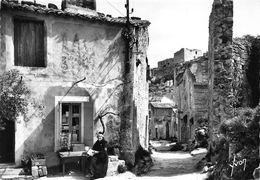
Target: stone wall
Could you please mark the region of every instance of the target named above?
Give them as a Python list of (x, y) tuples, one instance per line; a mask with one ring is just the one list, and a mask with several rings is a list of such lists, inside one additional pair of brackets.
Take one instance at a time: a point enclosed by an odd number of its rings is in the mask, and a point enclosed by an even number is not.
[(174, 63), (174, 58), (168, 58), (170, 59), (166, 59), (162, 61), (159, 61), (158, 63), (158, 68), (166, 68), (173, 65)]
[(220, 122), (233, 116), (233, 107), (234, 99), (233, 86), (232, 82), (234, 75), (234, 63), (232, 57), (232, 52), (233, 18), (233, 0), (214, 0), (209, 20), (209, 50), (208, 48), (209, 56), (209, 99), (210, 97), (209, 106), (209, 115), (211, 134), (211, 138), (214, 139), (216, 133)]

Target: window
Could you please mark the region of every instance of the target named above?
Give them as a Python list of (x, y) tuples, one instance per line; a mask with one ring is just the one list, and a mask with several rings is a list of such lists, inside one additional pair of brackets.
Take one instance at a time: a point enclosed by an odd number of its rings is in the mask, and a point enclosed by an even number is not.
[(14, 65), (16, 66), (37, 67), (45, 67), (44, 54), (44, 22), (42, 21), (37, 21), (25, 19), (15, 18), (14, 21), (14, 52), (15, 56)]
[(61, 135), (64, 136), (70, 136), (71, 142), (72, 143), (78, 143), (82, 140), (80, 139), (81, 133), (81, 114), (80, 110), (81, 108), (81, 104), (77, 103), (76, 104), (68, 103), (62, 103), (62, 114), (61, 131)]
[(77, 144), (83, 144), (88, 146), (92, 146), (94, 141), (93, 132), (93, 104), (91, 101), (89, 96), (55, 96), (55, 134), (54, 139), (55, 143), (54, 152), (64, 148), (69, 148)]

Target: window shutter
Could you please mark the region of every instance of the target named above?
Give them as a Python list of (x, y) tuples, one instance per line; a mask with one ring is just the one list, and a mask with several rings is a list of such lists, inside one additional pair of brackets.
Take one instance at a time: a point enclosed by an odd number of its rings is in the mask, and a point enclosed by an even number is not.
[(19, 66), (36, 67), (45, 67), (44, 58), (44, 27), (43, 22), (39, 21), (33, 21), (27, 20), (15, 19), (14, 22), (14, 36), (15, 58), (15, 65)]

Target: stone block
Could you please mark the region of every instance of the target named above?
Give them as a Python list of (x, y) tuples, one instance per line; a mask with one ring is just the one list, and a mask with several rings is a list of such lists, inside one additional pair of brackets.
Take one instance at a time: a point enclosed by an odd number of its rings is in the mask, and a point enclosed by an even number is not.
[(117, 160), (119, 159), (114, 156), (113, 157), (109, 156), (108, 168), (107, 172), (107, 176), (113, 176), (118, 174), (118, 166), (122, 166), (125, 167), (125, 161), (123, 160)]
[(118, 160), (118, 156), (113, 155), (109, 155), (109, 162), (119, 161)]

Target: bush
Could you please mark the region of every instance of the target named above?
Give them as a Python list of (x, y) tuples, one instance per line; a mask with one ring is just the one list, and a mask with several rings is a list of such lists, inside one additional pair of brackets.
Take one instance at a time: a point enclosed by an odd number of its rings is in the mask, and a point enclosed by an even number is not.
[(10, 71), (3, 73), (0, 77), (0, 100), (1, 104), (0, 109), (0, 129), (4, 129), (6, 124), (6, 121), (13, 121), (17, 118), (20, 113), (25, 113), (27, 109), (28, 102), (27, 101), (27, 96), (30, 92), (23, 81), (22, 80), (21, 76), (17, 70), (10, 70)]
[[(224, 177), (234, 179), (253, 179), (252, 175), (255, 168), (258, 167), (260, 158), (259, 157), (259, 136), (260, 128), (259, 124), (260, 116), (260, 108), (259, 106), (254, 109), (247, 108), (241, 109), (237, 112), (237, 116), (231, 119), (225, 121), (220, 124), (219, 130), (222, 140), (218, 142), (215, 151), (218, 155), (217, 160), (213, 174), (216, 179), (220, 177)], [(235, 166), (233, 169), (232, 176), (231, 178), (231, 173), (232, 169), (230, 165), (234, 164), (233, 163), (234, 157), (236, 158), (236, 162), (239, 161), (246, 160), (246, 165), (244, 170), (244, 166)], [(231, 153), (232, 157), (228, 157), (229, 153)]]
[(194, 148), (202, 147), (207, 148), (208, 146), (208, 140), (209, 136), (208, 127), (204, 126), (203, 127), (199, 127), (195, 129), (195, 146)]

